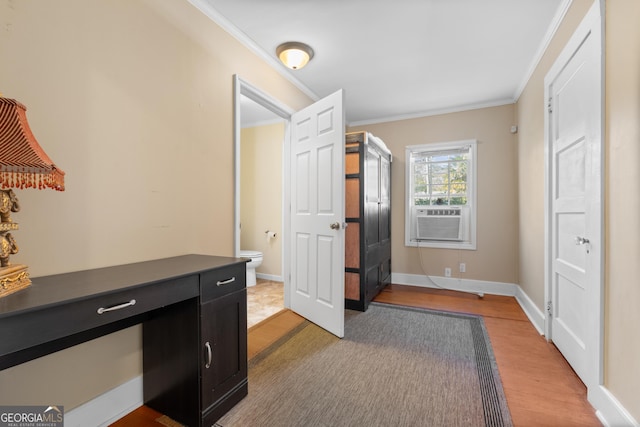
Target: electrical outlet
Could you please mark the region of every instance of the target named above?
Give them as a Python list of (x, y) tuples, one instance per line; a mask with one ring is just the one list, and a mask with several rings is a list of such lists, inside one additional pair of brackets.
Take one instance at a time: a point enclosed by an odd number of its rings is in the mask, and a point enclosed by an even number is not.
[(464, 263), (460, 263), (459, 266), (459, 270), (461, 273), (465, 273), (466, 271), (466, 264)]
[(451, 268), (445, 268), (445, 277), (451, 277), (452, 272)]

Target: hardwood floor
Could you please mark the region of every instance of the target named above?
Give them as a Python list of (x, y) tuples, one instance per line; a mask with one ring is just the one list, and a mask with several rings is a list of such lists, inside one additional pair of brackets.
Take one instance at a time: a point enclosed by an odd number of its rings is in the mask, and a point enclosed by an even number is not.
[[(601, 425), (586, 397), (586, 389), (556, 348), (539, 335), (514, 298), (490, 295), (480, 298), (474, 294), (398, 285), (390, 285), (381, 292), (375, 300), (386, 303), (482, 315), (492, 344), (514, 426), (585, 427)], [(248, 334), (248, 357), (252, 358), (300, 325), (305, 320), (289, 310), (285, 310), (249, 329)], [(137, 426), (146, 427), (167, 426), (166, 419), (158, 421), (158, 414), (146, 407), (142, 407), (112, 425), (119, 427)]]
[(281, 339), (289, 334), (295, 329), (305, 322), (305, 319), (297, 314), (287, 309), (284, 309), (267, 319), (248, 329), (248, 360), (250, 361), (259, 354)]

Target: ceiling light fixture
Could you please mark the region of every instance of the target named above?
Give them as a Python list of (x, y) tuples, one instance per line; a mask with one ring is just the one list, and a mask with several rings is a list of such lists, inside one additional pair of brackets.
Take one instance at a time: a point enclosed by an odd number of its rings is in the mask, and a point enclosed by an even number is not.
[(289, 68), (295, 70), (303, 68), (314, 56), (314, 50), (309, 46), (300, 42), (287, 42), (278, 46), (276, 50), (276, 54), (283, 64)]

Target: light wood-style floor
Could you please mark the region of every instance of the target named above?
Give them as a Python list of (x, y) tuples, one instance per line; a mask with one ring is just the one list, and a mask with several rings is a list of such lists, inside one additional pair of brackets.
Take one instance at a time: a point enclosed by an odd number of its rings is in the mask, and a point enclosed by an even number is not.
[(473, 294), (397, 285), (390, 285), (382, 291), (376, 299), (381, 302), (481, 315), (484, 320), (494, 352), (514, 426), (585, 427), (602, 425), (595, 415), (595, 411), (586, 399), (586, 388), (553, 344), (548, 343), (534, 328), (514, 298), (501, 296), (485, 295), (482, 299)]
[[(390, 285), (379, 294), (376, 301), (394, 304), (481, 315), (484, 320), (494, 352), (514, 426), (585, 427), (601, 425), (586, 397), (586, 389), (556, 348), (542, 337), (531, 324), (514, 298), (510, 297), (487, 295), (482, 299), (473, 294), (398, 285)], [(248, 330), (248, 355), (250, 359), (304, 322), (303, 318), (288, 310), (284, 310)], [(166, 420), (157, 420), (162, 415), (144, 406), (112, 425), (119, 427), (138, 426), (145, 427), (167, 426)]]

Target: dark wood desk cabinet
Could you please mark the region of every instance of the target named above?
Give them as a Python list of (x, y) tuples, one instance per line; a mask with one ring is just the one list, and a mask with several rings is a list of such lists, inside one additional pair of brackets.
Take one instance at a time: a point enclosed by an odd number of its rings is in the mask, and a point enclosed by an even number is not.
[[(200, 296), (198, 301), (186, 301), (183, 306), (171, 307), (144, 323), (143, 330), (144, 389), (145, 404), (184, 424), (191, 426), (210, 426), (247, 394), (247, 326), (245, 264), (241, 263), (206, 272), (199, 275)], [(199, 325), (194, 325), (191, 314), (195, 309), (199, 314)]]
[(247, 339), (245, 261), (241, 259), (198, 255), (188, 255), (178, 257), (37, 278), (29, 288), (0, 299), (0, 370), (139, 323), (143, 323), (143, 383), (145, 404), (188, 426), (210, 426), (247, 394)]

